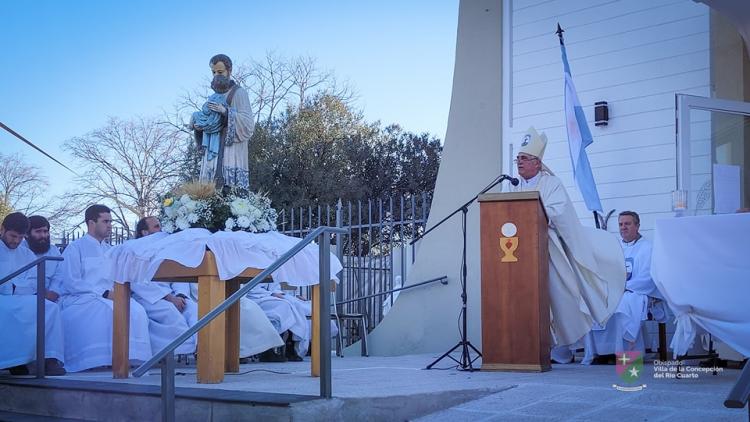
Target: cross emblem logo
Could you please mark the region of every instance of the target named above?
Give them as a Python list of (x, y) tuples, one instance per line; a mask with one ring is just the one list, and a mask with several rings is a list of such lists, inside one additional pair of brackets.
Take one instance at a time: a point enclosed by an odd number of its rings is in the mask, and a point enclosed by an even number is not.
[(616, 354), (617, 358), (616, 365), (616, 371), (622, 380), (628, 382), (636, 382), (640, 376), (640, 375), (643, 370), (643, 357), (640, 351), (625, 351)]

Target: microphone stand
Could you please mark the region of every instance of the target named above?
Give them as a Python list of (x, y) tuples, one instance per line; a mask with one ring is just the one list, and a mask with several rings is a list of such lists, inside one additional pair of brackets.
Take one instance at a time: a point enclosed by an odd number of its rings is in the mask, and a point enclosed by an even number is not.
[[(461, 296), (462, 304), (461, 315), (462, 321), (461, 340), (454, 346), (427, 366), (425, 369), (431, 369), (436, 364), (446, 357), (457, 363), (460, 370), (466, 370), (472, 372), (480, 369), (474, 367), (472, 363), (482, 356), (481, 352), (467, 340), (467, 271), (466, 248), (467, 239), (466, 226), (468, 208), (479, 196), (485, 193), (504, 180), (513, 180), (510, 176), (504, 175), (500, 175), (481, 191), (470, 200), (465, 203), (428, 230), (410, 242), (410, 245), (412, 245), (460, 211), (462, 214), (462, 235), (463, 239), (462, 254), (461, 285), (462, 289)], [(461, 348), (461, 356), (459, 361), (451, 355), (457, 348)], [(478, 356), (472, 359), (470, 353), (469, 349), (473, 350)]]

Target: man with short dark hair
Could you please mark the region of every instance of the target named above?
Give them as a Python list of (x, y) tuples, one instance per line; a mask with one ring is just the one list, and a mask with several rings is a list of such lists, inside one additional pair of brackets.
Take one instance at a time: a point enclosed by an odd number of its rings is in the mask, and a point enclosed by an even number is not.
[[(192, 315), (197, 316), (197, 304), (189, 305), (186, 295), (181, 296), (174, 292), (171, 283), (161, 282), (150, 282), (148, 283), (131, 283), (132, 296), (145, 310), (149, 319), (149, 329), (152, 351), (158, 352), (189, 328), (188, 318)], [(136, 240), (161, 231), (160, 221), (154, 217), (143, 217), (136, 225)], [(196, 340), (194, 335), (175, 349), (175, 354), (193, 354), (196, 349)]]
[[(665, 322), (667, 318), (666, 308), (663, 302), (655, 302), (654, 299), (663, 299), (650, 274), (652, 244), (640, 234), (640, 217), (635, 211), (622, 211), (618, 218), (622, 249), (625, 257), (626, 278), (625, 291), (615, 313), (605, 326), (596, 325), (586, 338), (583, 364), (596, 363), (606, 363), (609, 355), (618, 354), (624, 351), (645, 351), (645, 343), (641, 322), (648, 319), (648, 313), (651, 311), (654, 321)], [(614, 360), (612, 356), (609, 360)]]
[[(36, 355), (36, 299), (33, 295), (36, 291), (24, 293), (21, 289), (27, 284), (30, 271), (27, 271), (0, 286), (0, 324), (2, 335), (2, 342), (0, 346), (0, 368), (10, 368), (12, 375), (24, 375), (29, 373), (26, 364), (34, 360)], [(21, 244), (24, 236), (29, 228), (28, 219), (21, 213), (12, 213), (5, 217), (0, 228), (0, 278), (7, 276), (36, 259), (33, 253)], [(63, 334), (59, 306), (49, 300), (45, 300), (45, 373), (49, 375), (65, 375), (62, 363), (64, 359)], [(36, 279), (34, 270), (34, 284)]]
[[(283, 344), (282, 340), (276, 333), (274, 327), (257, 304), (244, 296), (240, 301), (240, 358), (248, 357)], [(160, 294), (175, 297), (184, 305), (182, 308), (178, 307), (189, 326), (195, 325), (198, 315), (197, 302), (198, 296), (196, 283), (178, 283), (154, 282), (144, 289), (157, 290), (149, 296), (154, 299), (158, 298)], [(145, 217), (139, 221), (136, 227), (136, 238), (153, 235), (161, 231), (161, 225), (156, 217)], [(138, 294), (136, 284), (131, 284), (134, 294)], [(148, 310), (148, 306), (144, 303), (144, 307)], [(152, 341), (154, 336), (152, 331)]]
[[(106, 241), (111, 234), (112, 222), (110, 209), (103, 205), (92, 205), (85, 211), (85, 222), (87, 226), (87, 234), (67, 246), (64, 252), (63, 277), (62, 318), (65, 330), (65, 351), (66, 363), (69, 371), (75, 372), (100, 366), (111, 365), (112, 361), (113, 298), (114, 279), (112, 279), (111, 262), (105, 255), (110, 246)], [(152, 356), (148, 327), (148, 318), (143, 308), (132, 298), (130, 304), (130, 359), (143, 362)]]

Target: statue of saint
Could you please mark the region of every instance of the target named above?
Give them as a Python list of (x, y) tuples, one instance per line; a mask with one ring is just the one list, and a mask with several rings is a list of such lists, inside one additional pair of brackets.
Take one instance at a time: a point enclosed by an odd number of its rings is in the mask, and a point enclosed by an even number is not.
[(232, 65), (231, 58), (221, 53), (211, 58), (209, 63), (213, 76), (211, 87), (214, 91), (200, 111), (193, 113), (190, 125), (194, 131), (195, 139), (202, 152), (199, 181), (204, 182), (215, 182), (218, 189), (224, 186), (241, 188), (249, 191), (248, 145), (254, 129), (254, 119), (247, 91), (231, 79)]

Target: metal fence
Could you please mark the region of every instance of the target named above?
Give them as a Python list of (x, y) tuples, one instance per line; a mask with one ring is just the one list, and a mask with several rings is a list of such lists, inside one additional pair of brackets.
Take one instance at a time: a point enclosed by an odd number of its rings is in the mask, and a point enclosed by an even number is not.
[[(331, 245), (345, 269), (338, 275), (340, 282), (336, 289), (336, 303), (367, 296), (378, 295), (370, 298), (339, 305), (338, 312), (342, 314), (365, 314), (369, 332), (381, 321), (395, 299), (394, 295), (379, 294), (406, 285), (408, 265), (414, 260), (414, 246), (408, 246), (409, 241), (424, 231), (432, 199), (431, 194), (423, 193), (415, 195), (390, 196), (385, 198), (342, 202), (331, 204), (289, 208), (280, 210), (277, 230), (286, 235), (302, 238), (319, 226), (333, 226), (348, 229), (349, 234), (332, 236)], [(342, 320), (346, 346), (357, 341), (361, 335), (352, 320)], [(133, 233), (121, 227), (114, 227), (109, 244), (117, 245), (133, 237)], [(60, 245), (61, 249), (82, 236), (82, 231), (63, 233)], [(307, 298), (311, 296), (308, 288), (297, 293)]]
[[(134, 233), (131, 231), (122, 227), (113, 227), (108, 242), (111, 245), (117, 245), (134, 237)], [(63, 232), (60, 239), (60, 243), (55, 244), (63, 251), (67, 245), (85, 235), (85, 232), (76, 230), (77, 231)]]
[[(333, 236), (331, 243), (344, 268), (338, 276), (340, 281), (336, 290), (336, 303), (372, 295), (378, 296), (339, 305), (338, 310), (340, 314), (365, 314), (369, 331), (373, 329), (383, 318), (395, 298), (393, 294), (380, 294), (406, 284), (408, 266), (414, 259), (414, 246), (408, 246), (409, 241), (423, 231), (427, 220), (432, 198), (430, 194), (424, 193), (416, 195), (393, 196), (374, 200), (338, 202), (335, 206), (331, 204), (284, 209), (279, 213), (278, 231), (289, 236), (302, 237), (320, 225), (348, 228), (350, 234)], [(343, 320), (340, 329), (345, 330), (345, 346), (358, 340), (361, 334), (350, 320)], [(302, 289), (301, 296), (309, 298), (309, 289)]]

